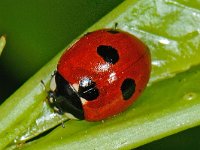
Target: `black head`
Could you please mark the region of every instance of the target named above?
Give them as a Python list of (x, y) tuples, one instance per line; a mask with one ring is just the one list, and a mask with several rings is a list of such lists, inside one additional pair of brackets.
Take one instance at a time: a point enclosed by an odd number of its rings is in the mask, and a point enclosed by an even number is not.
[(84, 114), (82, 104), (79, 96), (76, 90), (70, 85), (68, 81), (63, 78), (57, 71), (54, 76), (55, 78), (55, 82), (56, 86), (55, 91), (49, 91), (48, 94), (48, 99), (50, 104), (55, 110), (57, 112), (60, 114), (69, 113), (71, 114), (76, 118), (80, 119), (84, 119)]
[(54, 82), (55, 86), (53, 89), (48, 92), (48, 96), (47, 98), (49, 101), (51, 107), (53, 107), (56, 112), (60, 114), (68, 113), (72, 114), (75, 118), (82, 119), (84, 119), (84, 113), (82, 104), (81, 100), (85, 100), (90, 101), (97, 99), (97, 98), (99, 95), (99, 91), (97, 87), (96, 88), (96, 83), (89, 78), (87, 77), (83, 77), (79, 82), (79, 86), (77, 90), (66, 80), (58, 73), (60, 72), (55, 72), (54, 76), (52, 76), (56, 79), (52, 79), (52, 82)]

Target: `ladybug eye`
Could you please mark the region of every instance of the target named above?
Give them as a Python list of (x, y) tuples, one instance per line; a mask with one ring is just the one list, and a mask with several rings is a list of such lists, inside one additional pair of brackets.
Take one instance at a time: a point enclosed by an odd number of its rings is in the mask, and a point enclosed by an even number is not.
[(78, 93), (80, 96), (81, 97), (89, 101), (92, 100), (96, 99), (99, 95), (99, 92), (96, 86), (96, 83), (91, 80), (90, 78), (86, 77), (84, 77), (84, 78), (80, 80), (79, 84), (79, 88)]
[(111, 46), (101, 45), (97, 47), (97, 53), (107, 62), (111, 64), (115, 64), (119, 59), (119, 55), (116, 49)]
[(124, 80), (121, 86), (121, 90), (122, 94), (124, 100), (127, 100), (132, 97), (133, 93), (134, 95), (136, 85), (134, 80), (129, 78), (128, 78)]

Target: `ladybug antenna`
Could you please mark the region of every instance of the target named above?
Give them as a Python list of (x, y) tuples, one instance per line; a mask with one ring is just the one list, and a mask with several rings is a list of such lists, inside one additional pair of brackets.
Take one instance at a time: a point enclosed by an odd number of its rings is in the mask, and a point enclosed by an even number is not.
[(119, 32), (117, 29), (118, 23), (116, 22), (112, 28), (107, 31), (110, 32), (112, 34), (120, 33)]
[(40, 82), (44, 91), (47, 92), (45, 84), (43, 80), (40, 81)]
[(65, 128), (65, 125), (63, 121), (61, 123), (62, 128)]

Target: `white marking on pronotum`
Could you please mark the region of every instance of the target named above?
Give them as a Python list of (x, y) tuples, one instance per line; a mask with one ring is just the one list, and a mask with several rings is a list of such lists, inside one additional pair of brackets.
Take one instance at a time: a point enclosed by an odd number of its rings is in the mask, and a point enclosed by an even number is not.
[(75, 83), (72, 85), (72, 89), (76, 92), (78, 92), (79, 86), (77, 83)]
[(81, 97), (80, 98), (82, 105), (86, 104), (87, 102), (87, 100)]
[(68, 117), (70, 119), (74, 119), (79, 120), (70, 113), (64, 113), (64, 115)]
[(50, 89), (53, 91), (55, 91), (57, 86), (56, 87), (55, 75), (53, 75), (51, 80), (50, 83)]
[[(79, 87), (80, 86), (76, 83), (72, 85), (73, 89), (76, 93), (78, 93)], [(80, 99), (83, 106), (87, 101), (87, 100), (81, 97), (80, 98)]]

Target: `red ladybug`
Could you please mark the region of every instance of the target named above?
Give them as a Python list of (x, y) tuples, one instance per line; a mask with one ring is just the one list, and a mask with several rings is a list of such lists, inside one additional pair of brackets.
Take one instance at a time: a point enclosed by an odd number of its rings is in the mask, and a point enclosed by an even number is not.
[(122, 112), (136, 100), (146, 86), (149, 79), (151, 68), (151, 61), (149, 49), (144, 43), (134, 36), (124, 31), (109, 29), (102, 29), (87, 34), (81, 38), (65, 52), (60, 59), (50, 86), (51, 89), (48, 93), (48, 99), (52, 107), (60, 114), (66, 114), (71, 118), (84, 119), (90, 121), (99, 121)]

